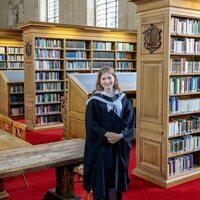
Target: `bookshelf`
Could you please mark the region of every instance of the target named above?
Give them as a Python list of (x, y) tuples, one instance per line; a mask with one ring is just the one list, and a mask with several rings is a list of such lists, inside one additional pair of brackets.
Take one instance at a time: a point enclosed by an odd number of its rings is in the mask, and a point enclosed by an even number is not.
[[(18, 27), (23, 30), (23, 34), (25, 50), (24, 58), (25, 66), (25, 120), (26, 124), (30, 130), (48, 129), (53, 128), (62, 127), (61, 118), (61, 97), (66, 97), (68, 90), (68, 75), (73, 73), (91, 73), (96, 72), (103, 66), (112, 63), (113, 68), (117, 71), (134, 72), (136, 69), (136, 32), (132, 31), (101, 28), (60, 24), (37, 22), (26, 22), (18, 25)], [(52, 96), (53, 101), (47, 101), (50, 97), (48, 96)]]
[(138, 81), (137, 84), (137, 121), (136, 125), (137, 129), (136, 140), (136, 157), (137, 161), (136, 168), (132, 171), (135, 175), (159, 185), (163, 187), (171, 187), (200, 177), (200, 128), (199, 124), (200, 120), (200, 109), (199, 105), (200, 95), (199, 91), (200, 63), (200, 1), (186, 0), (167, 0), (163, 1), (159, 0), (132, 0), (137, 4), (138, 14), (138, 35), (137, 74)]
[[(69, 77), (68, 101), (67, 108), (67, 130), (65, 134), (64, 132), (64, 138), (68, 139), (73, 138), (85, 138), (85, 107), (87, 99), (88, 99), (95, 88), (95, 85), (97, 77), (97, 73), (93, 73), (87, 74), (83, 73), (81, 74), (70, 74)], [(116, 73), (119, 81), (119, 85), (122, 91), (126, 93), (129, 99), (130, 98), (135, 99), (136, 97), (136, 73), (134, 72), (125, 72), (121, 73)]]
[(13, 29), (14, 30), (6, 29), (0, 29), (0, 70), (21, 70), (24, 68), (23, 64), (24, 60), (23, 43), (22, 39), (23, 39), (21, 30)]
[(0, 113), (5, 116), (12, 118), (22, 118), (24, 115), (24, 75), (23, 70), (20, 70), (16, 71), (0, 71), (0, 85), (1, 83), (0, 92), (1, 93), (0, 100)]

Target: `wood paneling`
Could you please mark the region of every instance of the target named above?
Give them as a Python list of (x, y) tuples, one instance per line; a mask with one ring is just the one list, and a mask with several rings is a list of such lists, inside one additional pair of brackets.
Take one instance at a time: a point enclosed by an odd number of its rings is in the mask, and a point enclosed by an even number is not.
[(162, 72), (162, 63), (160, 62), (154, 62), (154, 63), (146, 61), (141, 63), (141, 80), (142, 80), (140, 85), (141, 95), (141, 120), (159, 124), (163, 123), (162, 122)]
[(70, 134), (70, 138), (85, 138), (85, 122), (84, 118), (83, 120), (80, 120), (76, 118), (70, 117), (69, 122), (70, 120), (69, 126)]
[(144, 166), (145, 167), (153, 169), (153, 170), (161, 172), (162, 168), (162, 161), (161, 163), (162, 157), (162, 143), (158, 141), (155, 141), (151, 139), (147, 138), (142, 138), (141, 136), (141, 152), (143, 152), (143, 154), (141, 156), (140, 165)]

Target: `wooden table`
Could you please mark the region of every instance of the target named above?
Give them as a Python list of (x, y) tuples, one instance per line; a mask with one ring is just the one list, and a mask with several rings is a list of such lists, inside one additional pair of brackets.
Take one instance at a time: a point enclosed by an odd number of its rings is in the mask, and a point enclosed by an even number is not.
[[(31, 144), (13, 135), (9, 133), (4, 131), (5, 130), (0, 129), (0, 152), (4, 150), (13, 149), (21, 147), (31, 146)], [(4, 189), (4, 181), (2, 177), (0, 180), (0, 199), (3, 199), (8, 197), (9, 195)]]
[[(74, 186), (73, 171), (74, 167), (79, 165), (83, 162), (83, 158), (85, 141), (82, 139), (73, 139), (69, 140), (66, 140), (55, 142), (36, 145), (28, 146), (12, 149), (8, 149), (0, 152), (0, 178), (2, 178), (19, 175), (24, 173), (36, 171), (51, 168), (55, 168), (56, 172), (56, 189), (50, 189), (46, 194), (44, 198), (46, 200), (80, 200), (80, 197), (77, 196), (74, 191)], [(12, 163), (12, 165), (9, 164)]]

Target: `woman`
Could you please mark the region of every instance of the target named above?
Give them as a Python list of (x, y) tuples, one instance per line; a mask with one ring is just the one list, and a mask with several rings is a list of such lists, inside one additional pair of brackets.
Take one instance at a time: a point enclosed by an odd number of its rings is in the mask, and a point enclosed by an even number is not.
[[(96, 84), (96, 89), (91, 97), (86, 104), (86, 139), (84, 159), (84, 174), (83, 187), (88, 192), (93, 191), (93, 200), (122, 200), (122, 191), (126, 191), (129, 180), (128, 171), (129, 156), (131, 148), (131, 142), (134, 132), (134, 120), (135, 118), (133, 108), (125, 94), (121, 92), (118, 85), (118, 81), (113, 69), (107, 66), (100, 68)], [(126, 127), (119, 133), (114, 132), (111, 130), (106, 130), (103, 125), (107, 118), (110, 122), (107, 113), (112, 110), (117, 115), (126, 123)]]

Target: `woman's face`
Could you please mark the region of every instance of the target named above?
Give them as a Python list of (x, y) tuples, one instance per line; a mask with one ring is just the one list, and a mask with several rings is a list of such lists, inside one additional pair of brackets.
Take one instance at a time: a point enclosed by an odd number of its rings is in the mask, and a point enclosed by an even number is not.
[(113, 75), (109, 73), (106, 73), (102, 74), (102, 75), (100, 79), (100, 83), (104, 89), (105, 90), (112, 90), (114, 85), (115, 79)]

